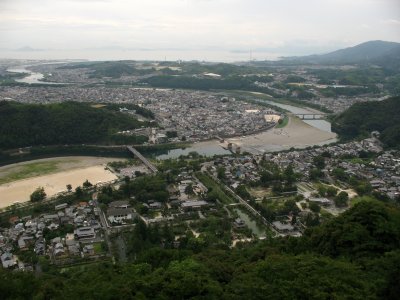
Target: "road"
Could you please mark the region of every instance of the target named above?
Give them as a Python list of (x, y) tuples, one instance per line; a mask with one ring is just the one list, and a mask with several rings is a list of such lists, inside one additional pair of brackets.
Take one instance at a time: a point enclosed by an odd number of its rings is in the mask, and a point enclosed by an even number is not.
[[(109, 237), (110, 231), (110, 226), (109, 226), (105, 216), (104, 213), (99, 206), (98, 199), (97, 201), (98, 193), (96, 192), (92, 194), (92, 199), (94, 203), (95, 208), (97, 209), (99, 213), (99, 217), (101, 225), (104, 230), (105, 240), (107, 244), (109, 251), (110, 255), (111, 254), (112, 244)], [(114, 261), (114, 256), (113, 259)]]
[(227, 191), (237, 200), (247, 208), (255, 216), (260, 218), (264, 225), (271, 229), (276, 235), (281, 235), (273, 226), (270, 222), (265, 219), (262, 215), (249, 204), (243, 199), (238, 195), (230, 188), (223, 183), (217, 178), (211, 174), (209, 175)]

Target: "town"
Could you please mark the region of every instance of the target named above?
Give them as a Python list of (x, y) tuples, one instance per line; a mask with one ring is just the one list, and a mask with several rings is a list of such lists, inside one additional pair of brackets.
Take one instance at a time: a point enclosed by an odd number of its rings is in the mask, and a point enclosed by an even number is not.
[(0, 240), (1, 260), (4, 268), (17, 268), (31, 271), (52, 266), (65, 266), (114, 259), (121, 261), (139, 253), (131, 240), (142, 226), (162, 231), (154, 242), (161, 247), (184, 248), (202, 240), (206, 243), (221, 243), (231, 247), (254, 240), (277, 236), (301, 236), (306, 228), (318, 225), (343, 212), (367, 195), (373, 194), (387, 201), (398, 201), (400, 193), (400, 151), (383, 151), (378, 132), (373, 132), (371, 137), (362, 141), (259, 155), (237, 154), (228, 156), (204, 157), (194, 153), (176, 160), (153, 161), (157, 168), (147, 169), (138, 158), (125, 163), (110, 163), (109, 167), (120, 177), (115, 182), (96, 185), (86, 182), (75, 190), (46, 200), (21, 206), (16, 205), (2, 212)]

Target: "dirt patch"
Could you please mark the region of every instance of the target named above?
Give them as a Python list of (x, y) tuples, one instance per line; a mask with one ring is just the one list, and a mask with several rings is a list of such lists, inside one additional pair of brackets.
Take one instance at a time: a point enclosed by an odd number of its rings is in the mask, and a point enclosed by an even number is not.
[(117, 158), (90, 157), (86, 156), (75, 156), (73, 157), (61, 157), (42, 159), (24, 162), (0, 167), (0, 185), (18, 180), (65, 171), (67, 170), (83, 168), (91, 166), (107, 164), (108, 162), (122, 160)]
[(251, 188), (249, 191), (250, 194), (254, 197), (258, 199), (259, 198), (263, 198), (265, 196), (269, 196), (271, 192), (271, 189), (267, 188), (258, 187), (256, 188)]
[(310, 146), (323, 144), (333, 142), (336, 140), (336, 134), (331, 132), (322, 131), (304, 122), (296, 117), (290, 116), (289, 123), (285, 128), (279, 129), (274, 128), (274, 129), (258, 134), (240, 138), (234, 138), (228, 139), (228, 141), (241, 147), (242, 150), (259, 153), (266, 151), (278, 151), (288, 149), (292, 147), (299, 148), (304, 148)]
[(59, 157), (39, 160), (10, 165), (0, 168), (0, 176), (8, 176), (22, 171), (27, 165), (49, 163), (57, 167), (50, 170), (52, 174), (40, 175), (35, 174), (33, 177), (15, 181), (0, 185), (0, 208), (6, 207), (15, 203), (29, 201), (30, 195), (36, 188), (40, 186), (44, 187), (46, 193), (49, 197), (67, 189), (65, 185), (71, 184), (74, 190), (77, 186), (81, 186), (84, 181), (87, 180), (94, 184), (101, 182), (107, 182), (116, 179), (117, 176), (105, 168), (107, 162), (118, 160), (114, 158), (84, 157)]

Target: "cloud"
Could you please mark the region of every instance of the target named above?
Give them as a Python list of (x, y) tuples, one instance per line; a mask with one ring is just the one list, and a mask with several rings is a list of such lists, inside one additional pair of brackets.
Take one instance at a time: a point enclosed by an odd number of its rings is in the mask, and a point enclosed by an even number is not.
[(301, 1), (281, 0), (100, 0), (0, 0), (0, 46), (4, 45), (11, 49), (17, 49), (26, 45), (40, 49), (79, 49), (117, 47), (125, 49), (151, 49), (155, 50), (172, 49), (211, 49), (244, 52), (254, 49), (254, 53), (267, 51), (315, 52), (333, 49), (373, 39), (400, 41), (398, 27), (400, 19), (397, 0), (305, 0)]
[(383, 20), (382, 23), (389, 25), (400, 26), (400, 20), (390, 19), (386, 20)]

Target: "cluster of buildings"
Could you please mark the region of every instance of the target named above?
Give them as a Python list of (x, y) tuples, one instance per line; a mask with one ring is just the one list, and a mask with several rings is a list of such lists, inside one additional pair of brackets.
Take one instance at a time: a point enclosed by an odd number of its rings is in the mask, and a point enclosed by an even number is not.
[(246, 156), (236, 157), (228, 156), (226, 157), (218, 158), (211, 164), (205, 165), (214, 177), (218, 177), (218, 169), (223, 168), (224, 172), (223, 176), (224, 180), (230, 187), (234, 189), (238, 187), (241, 182), (257, 182), (260, 180), (259, 169), (256, 161), (262, 158), (259, 156)]
[(52, 262), (56, 264), (62, 264), (64, 260), (69, 262), (74, 260), (96, 256), (94, 244), (103, 242), (101, 230), (102, 228), (98, 220), (99, 209), (92, 202), (80, 202), (75, 205), (69, 205), (66, 203), (56, 205), (53, 212), (49, 212), (36, 217), (28, 216), (21, 218), (15, 216), (10, 218), (10, 227), (1, 229), (0, 236), (0, 250), (2, 263), (4, 268), (10, 268), (31, 269), (34, 267), (26, 262), (24, 263), (18, 259), (17, 253), (21, 254), (25, 251), (32, 251), (39, 256), (49, 256)]
[[(282, 168), (286, 168), (290, 163), (296, 172), (302, 174), (306, 179), (309, 175), (311, 170), (314, 166), (313, 161), (315, 156), (325, 155), (325, 166), (323, 171), (327, 180), (332, 182), (332, 170), (336, 168), (341, 168), (349, 176), (354, 176), (360, 179), (367, 180), (373, 188), (385, 194), (394, 199), (400, 195), (400, 152), (394, 150), (388, 151), (384, 151), (380, 142), (377, 138), (372, 137), (364, 140), (327, 146), (320, 148), (290, 151), (291, 152), (282, 152), (275, 154), (264, 154), (265, 159), (272, 161)], [(359, 157), (360, 153), (374, 153), (379, 155), (374, 158), (365, 160), (349, 159)]]
[(155, 99), (146, 104), (146, 108), (151, 110), (156, 115), (156, 119), (159, 125), (169, 130), (177, 132), (179, 137), (186, 137), (187, 140), (193, 141), (212, 138), (216, 136), (226, 137), (259, 132), (268, 129), (277, 123), (272, 118), (265, 118), (269, 115), (277, 115), (274, 111), (260, 106), (239, 101), (225, 97), (220, 98), (212, 94), (201, 92), (192, 92), (190, 93), (176, 93), (174, 97), (165, 98), (161, 100)]
[(323, 96), (313, 99), (308, 100), (306, 101), (313, 104), (317, 104), (326, 108), (335, 113), (339, 113), (343, 112), (349, 108), (354, 104), (359, 103), (370, 101), (381, 101), (386, 99), (389, 97), (375, 97), (370, 95), (367, 97), (355, 96), (349, 97), (351, 96), (340, 96), (335, 98), (323, 97)]
[[(163, 89), (133, 88), (82, 87), (72, 86), (61, 87), (0, 87), (0, 100), (16, 101), (26, 103), (49, 103), (78, 100), (83, 102), (106, 103), (131, 103), (140, 105), (152, 111), (155, 115), (157, 122), (164, 130), (156, 134), (148, 133), (151, 139), (158, 143), (169, 140), (165, 132), (177, 132), (177, 140), (183, 137), (189, 141), (194, 141), (212, 138), (216, 136), (227, 137), (260, 132), (275, 125), (279, 117), (276, 112), (261, 106), (247, 103), (230, 98), (218, 96), (208, 92)], [(271, 116), (277, 116), (277, 118), (271, 118)]]

